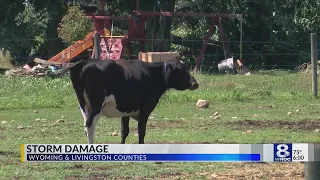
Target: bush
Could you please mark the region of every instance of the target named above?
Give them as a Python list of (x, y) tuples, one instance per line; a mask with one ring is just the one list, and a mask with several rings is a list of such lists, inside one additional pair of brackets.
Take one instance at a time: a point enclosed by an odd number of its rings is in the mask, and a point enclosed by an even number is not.
[(93, 25), (90, 19), (86, 17), (84, 11), (80, 10), (80, 6), (78, 5), (73, 5), (68, 7), (68, 9), (67, 14), (63, 17), (59, 26), (57, 29), (58, 33), (58, 37), (62, 39), (63, 41), (69, 45), (70, 45), (75, 42), (84, 38), (90, 32), (94, 30)]

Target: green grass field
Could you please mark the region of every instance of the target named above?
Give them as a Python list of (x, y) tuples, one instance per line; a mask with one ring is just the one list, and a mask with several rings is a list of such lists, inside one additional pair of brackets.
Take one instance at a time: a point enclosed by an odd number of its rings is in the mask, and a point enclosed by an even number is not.
[[(311, 91), (311, 76), (298, 73), (269, 71), (256, 73), (250, 76), (222, 75), (224, 76), (194, 74), (200, 84), (200, 90), (179, 92), (172, 89), (165, 94), (149, 119), (145, 143), (250, 143), (301, 142), (320, 143), (320, 137), (320, 104), (319, 100), (313, 97)], [(8, 78), (0, 76), (0, 88), (0, 179), (255, 179), (270, 179), (274, 178), (289, 179), (302, 179), (303, 173), (303, 164), (267, 163), (165, 163), (161, 164), (149, 163), (20, 163), (20, 144), (61, 143), (73, 143), (78, 144), (87, 143), (83, 128), (83, 118), (77, 106), (77, 101), (68, 76), (60, 79), (39, 78)], [(109, 119), (102, 117), (98, 124), (95, 137), (95, 143), (120, 143), (120, 119)], [(130, 133), (126, 143), (138, 143), (136, 121), (130, 121)], [(200, 109), (195, 106), (197, 99), (205, 99), (211, 101), (208, 109)], [(114, 132), (119, 136), (112, 136)], [(221, 115), (218, 119), (215, 114)]]

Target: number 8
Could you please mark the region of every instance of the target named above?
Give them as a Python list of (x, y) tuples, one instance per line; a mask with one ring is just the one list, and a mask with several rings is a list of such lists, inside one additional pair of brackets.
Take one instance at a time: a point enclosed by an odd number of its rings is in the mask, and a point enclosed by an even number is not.
[(277, 146), (277, 150), (278, 150), (276, 154), (278, 157), (283, 158), (284, 158), (290, 155), (290, 152), (287, 151), (289, 147), (287, 146), (289, 145), (284, 144), (280, 144)]

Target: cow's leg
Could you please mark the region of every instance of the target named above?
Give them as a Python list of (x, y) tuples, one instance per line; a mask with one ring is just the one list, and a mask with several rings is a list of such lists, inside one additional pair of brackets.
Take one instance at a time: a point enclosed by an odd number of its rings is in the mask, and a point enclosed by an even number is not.
[(87, 136), (86, 123), (86, 122), (88, 118), (89, 112), (89, 108), (83, 105), (80, 105), (80, 109), (84, 120), (84, 126), (83, 124), (84, 128), (84, 131), (86, 136)]
[(125, 141), (129, 133), (129, 117), (122, 117), (121, 120), (121, 144), (125, 144)]
[(86, 130), (89, 144), (93, 144), (94, 134), (95, 129), (98, 119), (99, 121), (100, 115), (104, 104), (104, 96), (103, 92), (99, 92), (93, 91), (91, 91), (95, 89), (91, 88), (87, 95), (88, 100), (90, 105), (88, 119), (87, 117), (86, 124)]
[(86, 122), (86, 129), (88, 140), (88, 144), (93, 144), (94, 134), (95, 129), (97, 122), (98, 121), (100, 117), (101, 109), (102, 106), (101, 105), (99, 106), (91, 107), (91, 108), (88, 118)]
[(142, 116), (140, 116), (138, 123), (138, 130), (139, 140), (139, 144), (144, 144), (144, 139), (146, 132), (146, 126), (148, 117)]

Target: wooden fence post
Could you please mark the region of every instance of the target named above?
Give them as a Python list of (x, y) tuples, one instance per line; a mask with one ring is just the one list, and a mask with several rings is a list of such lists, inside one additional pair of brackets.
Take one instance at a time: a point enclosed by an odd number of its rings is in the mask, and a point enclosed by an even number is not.
[(313, 94), (316, 98), (318, 95), (318, 86), (317, 75), (318, 67), (317, 50), (317, 37), (316, 33), (311, 33), (311, 55), (312, 73), (312, 86)]
[(100, 60), (101, 49), (100, 44), (100, 34), (99, 32), (95, 32), (94, 37), (94, 55), (95, 59)]

